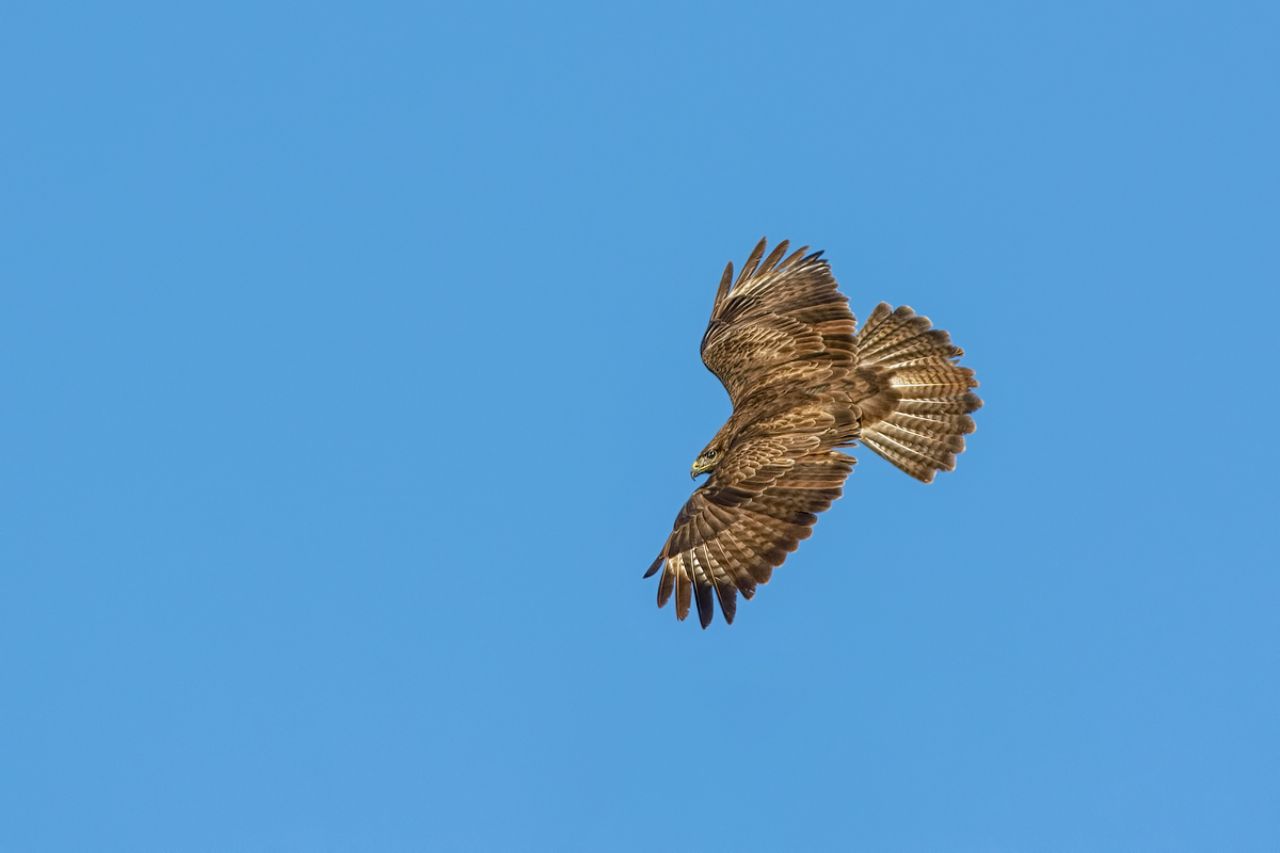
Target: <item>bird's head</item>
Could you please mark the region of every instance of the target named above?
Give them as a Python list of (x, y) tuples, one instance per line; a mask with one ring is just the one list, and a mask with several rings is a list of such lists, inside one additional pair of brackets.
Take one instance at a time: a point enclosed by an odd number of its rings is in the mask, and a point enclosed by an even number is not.
[(702, 451), (695, 460), (691, 467), (691, 478), (695, 479), (700, 474), (709, 473), (714, 470), (724, 453), (724, 449), (714, 442)]

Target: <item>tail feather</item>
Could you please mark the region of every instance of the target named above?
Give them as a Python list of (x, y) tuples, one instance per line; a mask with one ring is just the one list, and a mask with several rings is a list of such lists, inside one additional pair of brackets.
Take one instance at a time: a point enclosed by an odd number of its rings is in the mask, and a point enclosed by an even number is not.
[(869, 394), (858, 403), (863, 417), (859, 439), (869, 448), (905, 472), (925, 482), (931, 482), (938, 470), (954, 470), (956, 456), (965, 449), (964, 437), (976, 428), (970, 414), (982, 406), (981, 400), (970, 390), (978, 385), (972, 370), (953, 363), (964, 351), (952, 344), (946, 331), (932, 328), (929, 320), (905, 306), (894, 309), (881, 302), (854, 339), (860, 372), (870, 371), (876, 376)]
[[(948, 415), (964, 416), (982, 407), (982, 402), (976, 395), (969, 393), (960, 398), (940, 400), (923, 400), (917, 399), (901, 400), (897, 407), (898, 411), (905, 413), (935, 418)], [(972, 419), (967, 419), (972, 428)]]
[(871, 352), (880, 348), (889, 346), (913, 336), (929, 328), (928, 318), (918, 317), (907, 305), (894, 310), (886, 303), (881, 303), (874, 310), (858, 334), (859, 350), (865, 352)]

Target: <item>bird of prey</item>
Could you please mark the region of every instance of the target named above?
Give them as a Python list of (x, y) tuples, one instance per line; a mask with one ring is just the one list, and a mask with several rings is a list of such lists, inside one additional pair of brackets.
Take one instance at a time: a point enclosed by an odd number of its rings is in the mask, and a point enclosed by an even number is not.
[(963, 353), (948, 336), (910, 308), (878, 304), (860, 330), (821, 252), (808, 253), (808, 246), (787, 255), (788, 241), (781, 242), (765, 257), (766, 240), (759, 241), (735, 281), (731, 261), (723, 273), (700, 349), (704, 364), (724, 385), (734, 406), (731, 416), (694, 460), (690, 476), (710, 475), (681, 508), (671, 533), (645, 578), (662, 571), (656, 598), (660, 608), (674, 595), (677, 619), (685, 619), (694, 603), (703, 629), (712, 622), (715, 597), (727, 624), (733, 621), (739, 591), (747, 600), (810, 532), (817, 516), (838, 498), (856, 460), (836, 449), (861, 443), (916, 479), (929, 484), (938, 470), (952, 471), (974, 424), (970, 414), (981, 407), (972, 370), (954, 363)]

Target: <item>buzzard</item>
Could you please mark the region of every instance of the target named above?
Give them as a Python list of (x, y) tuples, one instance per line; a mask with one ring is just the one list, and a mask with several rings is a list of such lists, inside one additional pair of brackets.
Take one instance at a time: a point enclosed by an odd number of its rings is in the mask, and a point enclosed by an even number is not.
[(929, 483), (938, 470), (952, 471), (966, 435), (975, 429), (970, 413), (981, 407), (972, 370), (953, 363), (964, 353), (948, 336), (910, 308), (879, 303), (860, 330), (822, 254), (803, 247), (788, 255), (788, 241), (781, 242), (765, 257), (766, 240), (759, 241), (735, 281), (731, 261), (723, 273), (700, 348), (704, 364), (724, 385), (734, 406), (731, 416), (694, 460), (690, 476), (710, 475), (680, 510), (671, 533), (645, 578), (662, 571), (656, 598), (662, 608), (674, 594), (676, 618), (685, 619), (694, 603), (703, 629), (714, 619), (713, 595), (727, 624), (733, 621), (739, 591), (747, 600), (810, 532), (817, 516), (837, 499), (856, 459), (837, 450), (860, 442), (914, 478)]

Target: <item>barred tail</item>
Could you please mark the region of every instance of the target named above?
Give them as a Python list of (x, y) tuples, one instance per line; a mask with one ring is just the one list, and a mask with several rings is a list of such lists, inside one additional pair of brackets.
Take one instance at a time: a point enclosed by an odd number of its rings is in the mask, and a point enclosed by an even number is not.
[(895, 310), (881, 302), (854, 338), (860, 374), (870, 379), (874, 390), (859, 403), (862, 414), (860, 442), (905, 472), (926, 483), (932, 481), (937, 470), (953, 471), (956, 457), (965, 447), (964, 437), (976, 428), (970, 414), (983, 404), (970, 389), (978, 386), (971, 369), (957, 365), (952, 361), (964, 353), (952, 344), (946, 331), (931, 328), (930, 320), (904, 305)]

